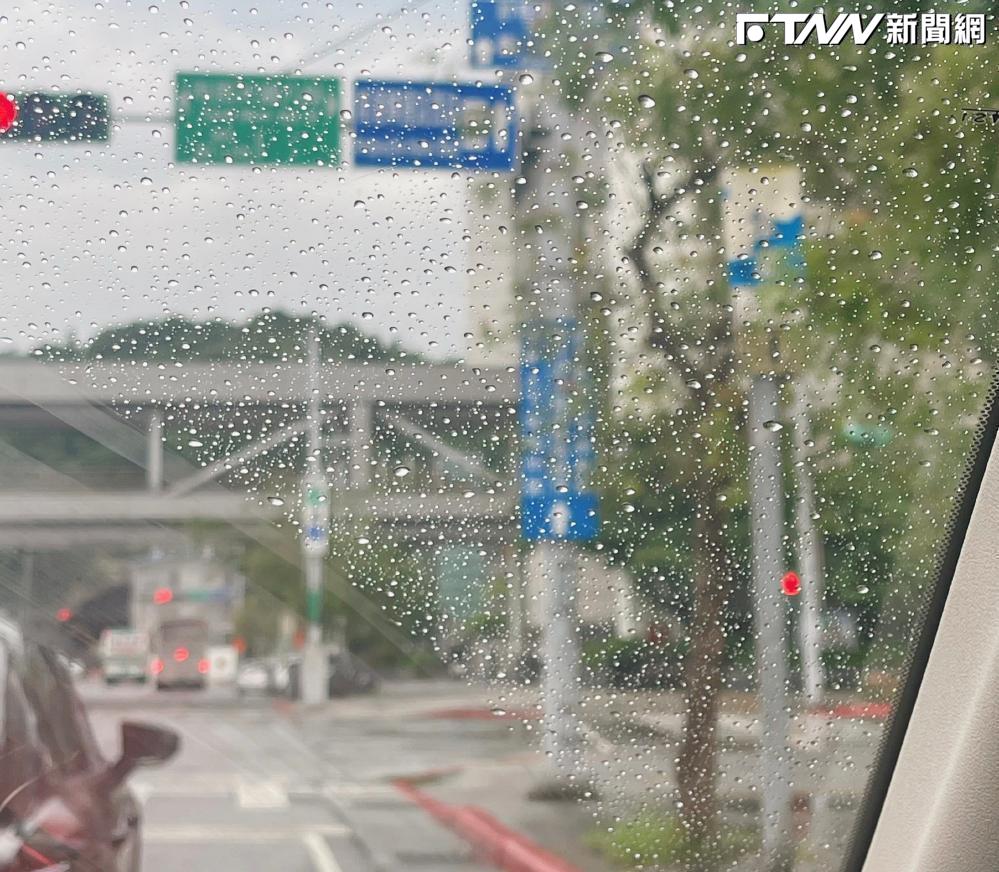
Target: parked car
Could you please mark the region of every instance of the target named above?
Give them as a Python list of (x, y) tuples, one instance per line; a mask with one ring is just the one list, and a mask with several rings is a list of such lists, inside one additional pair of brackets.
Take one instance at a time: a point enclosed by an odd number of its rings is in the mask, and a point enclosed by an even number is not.
[[(327, 694), (329, 698), (373, 692), (378, 686), (378, 674), (359, 658), (348, 651), (332, 650), (328, 653), (327, 666)], [(300, 656), (295, 655), (287, 660), (287, 679), (283, 683), (283, 692), (293, 699), (300, 698), (302, 660)]]
[(236, 680), (237, 691), (240, 696), (257, 694), (262, 695), (276, 692), (276, 686), (273, 665), (263, 660), (249, 660), (240, 664), (237, 671)]
[(0, 617), (0, 760), (0, 872), (57, 872), (138, 872), (140, 865), (140, 807), (125, 783), (130, 773), (139, 766), (166, 761), (175, 754), (180, 741), (174, 732), (143, 723), (126, 722), (121, 725), (121, 755), (113, 763), (104, 759), (95, 741), (82, 703), (76, 694), (71, 677), (55, 652), (24, 637), (16, 625)]

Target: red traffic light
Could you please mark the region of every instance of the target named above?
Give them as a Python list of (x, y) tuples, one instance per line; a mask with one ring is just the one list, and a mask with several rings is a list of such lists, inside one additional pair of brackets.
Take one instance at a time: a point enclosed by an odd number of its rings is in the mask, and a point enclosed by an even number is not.
[(783, 594), (790, 596), (797, 596), (801, 591), (801, 580), (795, 571), (789, 571), (783, 577), (781, 581), (781, 589)]
[(160, 605), (170, 603), (174, 597), (173, 591), (169, 588), (158, 588), (153, 594), (153, 603)]
[(56, 613), (56, 617), (58, 621), (64, 623), (69, 621), (73, 617), (73, 613), (71, 609), (64, 607), (59, 609)]
[(5, 93), (0, 92), (0, 133), (5, 132), (13, 126), (18, 114), (18, 108), (16, 103), (12, 97)]

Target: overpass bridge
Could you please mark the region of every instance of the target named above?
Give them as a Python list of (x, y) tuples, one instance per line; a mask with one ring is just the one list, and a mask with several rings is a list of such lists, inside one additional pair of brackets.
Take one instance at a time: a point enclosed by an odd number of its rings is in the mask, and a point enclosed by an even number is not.
[[(326, 363), (312, 383), (306, 365), (291, 363), (56, 363), (12, 359), (0, 361), (0, 548), (48, 549), (101, 541), (168, 543), (177, 536), (177, 525), (194, 520), (221, 521), (239, 526), (267, 524), (286, 516), (296, 497), (304, 459), (303, 438), (310, 392), (320, 392), (325, 464), (331, 481), (333, 517), (390, 524), (402, 535), (436, 540), (444, 530), (507, 539), (515, 522), (516, 488), (511, 475), (517, 392), (516, 372), (506, 369), (478, 369), (446, 364)], [(474, 447), (499, 447), (489, 463)]]

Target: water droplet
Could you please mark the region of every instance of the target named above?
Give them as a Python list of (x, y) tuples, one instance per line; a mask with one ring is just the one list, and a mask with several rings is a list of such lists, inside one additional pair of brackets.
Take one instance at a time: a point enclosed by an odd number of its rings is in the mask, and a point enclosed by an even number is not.
[(187, 443), (188, 446), (198, 448), (203, 446), (203, 442), (195, 439), (190, 439)]
[(373, 312), (366, 311), (361, 313), (362, 319), (367, 320), (372, 320), (374, 317)]
[(648, 95), (644, 94), (638, 97), (638, 101), (639, 105), (643, 108), (653, 108), (656, 104), (654, 98)]
[(266, 501), (271, 505), (277, 507), (283, 506), (285, 503), (284, 499), (276, 496), (269, 496)]
[(611, 53), (605, 51), (602, 51), (595, 53), (594, 57), (598, 61), (602, 63), (608, 63), (612, 61), (614, 57)]
[(869, 586), (861, 585), (857, 587), (857, 592), (862, 595), (869, 593)]
[(879, 260), (883, 258), (883, 254), (880, 250), (875, 250), (870, 253), (870, 258), (873, 260)]
[(400, 466), (395, 467), (393, 471), (394, 475), (398, 478), (403, 478), (407, 476), (411, 471), (408, 467), (403, 465), (398, 465)]
[(691, 79), (695, 79), (699, 78), (698, 72), (692, 68), (684, 70), (684, 75)]
[(779, 422), (775, 420), (768, 420), (763, 423), (763, 428), (771, 432), (777, 432), (783, 429), (783, 425)]
[(524, 73), (519, 76), (519, 82), (522, 84), (529, 84), (533, 83), (534, 79), (533, 75), (529, 73)]

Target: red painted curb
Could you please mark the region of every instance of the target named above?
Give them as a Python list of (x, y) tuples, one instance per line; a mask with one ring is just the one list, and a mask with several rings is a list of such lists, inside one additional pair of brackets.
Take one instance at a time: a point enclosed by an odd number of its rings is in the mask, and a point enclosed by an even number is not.
[(892, 707), (890, 703), (868, 702), (859, 702), (855, 703), (844, 703), (829, 707), (822, 707), (811, 710), (815, 713), (831, 717), (849, 719), (864, 719), (885, 720), (891, 715)]
[(481, 859), (506, 872), (581, 872), (578, 868), (550, 852), (525, 836), (507, 827), (487, 812), (475, 806), (461, 806), (443, 802), (418, 789), (407, 779), (397, 779), (392, 783), (400, 792), (472, 846)]
[(432, 719), (471, 720), (540, 720), (540, 714), (537, 710), (521, 709), (512, 710), (492, 709), (483, 707), (475, 708), (462, 708), (458, 707), (433, 710), (425, 713), (421, 717)]

